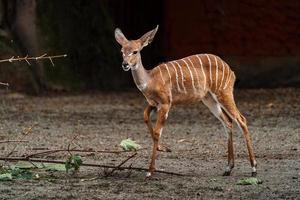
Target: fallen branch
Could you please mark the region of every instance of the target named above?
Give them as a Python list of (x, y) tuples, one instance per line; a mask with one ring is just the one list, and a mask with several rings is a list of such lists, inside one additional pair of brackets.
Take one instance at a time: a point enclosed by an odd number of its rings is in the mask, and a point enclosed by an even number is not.
[(7, 59), (0, 60), (0, 63), (6, 62), (10, 62), (11, 63), (15, 61), (24, 61), (29, 65), (31, 65), (29, 61), (32, 60), (38, 60), (49, 59), (52, 65), (54, 66), (54, 63), (52, 59), (58, 58), (67, 57), (67, 54), (51, 56), (47, 56), (47, 54), (43, 54), (43, 55), (35, 57), (30, 57), (27, 55), (24, 57), (18, 57), (20, 56), (16, 57), (12, 56), (11, 58)]
[[(25, 161), (43, 163), (50, 163), (61, 164), (65, 164), (65, 161), (60, 160), (56, 160), (38, 159), (34, 158), (18, 157), (0, 157), (0, 160), (7, 161)], [(116, 168), (119, 170), (130, 170), (143, 171), (147, 171), (149, 170), (145, 168), (135, 167), (127, 167), (108, 165), (97, 164), (89, 163), (82, 163), (81, 166), (93, 167), (108, 168), (114, 169)], [(156, 173), (160, 173), (172, 175), (181, 176), (187, 176), (189, 175), (174, 172), (170, 172), (161, 170), (155, 170)]]
[(25, 142), (30, 142), (27, 140), (2, 140), (1, 142), (0, 140), (0, 144), (7, 143), (16, 143), (14, 142), (18, 143)]
[[(132, 151), (116, 150), (94, 150), (76, 149), (53, 149), (51, 150), (47, 150), (40, 152), (34, 153), (27, 155), (26, 154), (26, 158), (30, 158), (43, 155), (47, 155), (60, 152), (73, 152), (90, 153), (99, 153), (116, 154), (125, 153), (129, 153)], [(143, 150), (146, 148), (144, 148), (136, 150), (139, 151)]]

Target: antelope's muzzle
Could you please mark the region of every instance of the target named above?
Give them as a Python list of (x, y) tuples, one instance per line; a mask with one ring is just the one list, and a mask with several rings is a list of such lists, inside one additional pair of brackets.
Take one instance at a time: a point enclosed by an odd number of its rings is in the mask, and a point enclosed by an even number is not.
[(130, 69), (130, 67), (128, 63), (123, 61), (122, 66), (123, 70), (125, 71), (129, 71)]

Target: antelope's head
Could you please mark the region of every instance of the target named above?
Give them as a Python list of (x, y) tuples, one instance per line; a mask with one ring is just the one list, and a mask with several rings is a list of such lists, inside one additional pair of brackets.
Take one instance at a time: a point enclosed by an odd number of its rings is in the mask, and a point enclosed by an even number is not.
[(120, 29), (118, 28), (115, 29), (115, 38), (118, 43), (122, 46), (121, 50), (123, 58), (122, 67), (124, 71), (127, 71), (131, 69), (134, 70), (138, 68), (141, 57), (140, 51), (146, 46), (152, 42), (156, 33), (158, 29), (158, 25), (157, 24), (156, 28), (146, 33), (140, 38), (136, 40), (128, 40), (124, 35)]

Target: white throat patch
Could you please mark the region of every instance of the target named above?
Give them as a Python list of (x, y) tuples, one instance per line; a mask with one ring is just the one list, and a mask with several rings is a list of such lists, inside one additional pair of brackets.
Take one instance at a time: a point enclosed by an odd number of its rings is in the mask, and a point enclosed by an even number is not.
[(138, 89), (141, 91), (145, 90), (147, 87), (147, 83), (145, 83), (143, 84), (137, 85)]

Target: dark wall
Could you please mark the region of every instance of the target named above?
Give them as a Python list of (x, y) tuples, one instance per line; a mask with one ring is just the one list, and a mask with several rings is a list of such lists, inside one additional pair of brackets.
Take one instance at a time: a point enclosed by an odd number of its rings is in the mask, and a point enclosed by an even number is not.
[(143, 34), (152, 29), (156, 27), (156, 25), (160, 25), (159, 31), (155, 38), (155, 42), (152, 43), (150, 48), (145, 48), (142, 52), (143, 56), (143, 60), (145, 67), (150, 68), (157, 64), (163, 60), (165, 56), (163, 53), (163, 43), (162, 45), (164, 29), (162, 25), (164, 22), (164, 14), (165, 10), (164, 6), (163, 1), (159, 0), (146, 1), (136, 0), (107, 0), (102, 2), (106, 5), (114, 23), (114, 27), (119, 27), (128, 39), (136, 39), (140, 38)]
[(164, 0), (165, 6), (164, 26), (167, 30), (165, 33), (169, 49), (165, 52), (167, 56), (182, 56), (182, 54), (190, 54), (191, 52), (206, 51), (228, 56), (300, 56), (300, 13), (300, 1), (269, 1), (265, 0), (255, 1), (247, 0), (241, 1), (225, 0), (227, 1), (213, 0), (191, 1), (183, 2), (179, 0)]
[(250, 87), (270, 87), (293, 86), (299, 86), (300, 80), (300, 1), (295, 0), (287, 1), (275, 1), (261, 0), (257, 1), (247, 0), (240, 1), (230, 0), (223, 1), (217, 0), (204, 0), (200, 1), (196, 0), (185, 1), (175, 0), (165, 0), (164, 3), (164, 47), (164, 55), (169, 59), (177, 58), (196, 53), (205, 53), (207, 52), (217, 54), (224, 58), (232, 67), (237, 73), (240, 80), (239, 86)]
[(232, 66), (238, 77), (238, 87), (275, 87), (300, 86), (300, 1), (295, 0), (287, 1), (275, 1), (261, 0), (257, 1), (247, 0), (238, 1), (234, 0), (191, 0), (187, 1), (175, 0), (165, 0), (163, 1), (108, 1), (109, 9), (112, 14), (115, 26), (119, 26), (129, 38), (135, 39), (145, 32), (151, 29), (159, 22), (160, 27), (157, 36), (152, 44), (143, 51), (143, 59), (146, 66), (152, 66), (160, 62), (179, 58), (193, 54), (200, 53), (211, 53), (219, 55)]
[[(55, 61), (54, 69), (49, 62), (45, 61), (46, 75), (50, 88), (73, 90), (121, 90), (133, 87), (131, 74), (122, 70), (121, 65), (122, 60), (119, 46), (114, 38), (114, 29), (118, 26), (129, 39), (136, 39), (159, 24), (159, 30), (153, 42), (142, 51), (143, 62), (148, 70), (161, 62), (180, 58), (197, 53), (212, 53), (221, 56), (236, 72), (238, 79), (237, 87), (300, 87), (300, 1), (296, 0), (282, 1), (254, 0), (191, 0), (187, 1), (177, 0), (89, 0), (53, 0), (49, 1), (35, 0), (37, 4), (37, 21), (40, 53), (57, 54), (68, 54), (68, 58)], [(17, 88), (30, 88), (26, 82), (28, 76), (24, 77), (22, 70), (16, 74), (17, 69), (26, 69), (26, 63), (7, 63), (5, 68), (1, 65), (0, 80), (17, 80), (9, 83)], [(5, 39), (0, 33), (0, 57), (5, 58), (14, 55), (20, 55), (17, 42), (11, 43), (11, 39)], [(21, 87), (17, 87), (18, 82), (22, 77)], [(0, 32), (3, 27), (0, 22)], [(17, 47), (12, 49), (12, 45)]]

